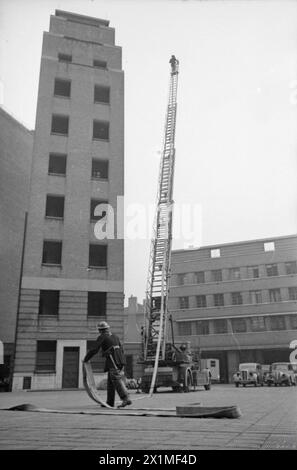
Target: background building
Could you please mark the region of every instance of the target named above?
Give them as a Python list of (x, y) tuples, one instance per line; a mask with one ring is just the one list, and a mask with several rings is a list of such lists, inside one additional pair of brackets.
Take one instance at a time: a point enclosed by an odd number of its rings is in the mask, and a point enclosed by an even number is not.
[(144, 302), (140, 305), (137, 301), (137, 297), (131, 295), (128, 300), (128, 305), (125, 309), (124, 334), (124, 341), (126, 361), (127, 362), (126, 371), (126, 375), (129, 377), (138, 378), (142, 376), (143, 368), (142, 364), (139, 363), (139, 359), (142, 354), (142, 328), (144, 324), (144, 311), (145, 307)]
[(219, 358), (221, 379), (226, 382), (230, 381), (240, 362), (257, 362), (268, 364), (278, 361), (289, 361), (290, 350), (289, 345), (291, 341), (297, 338), (297, 235), (249, 241), (212, 246), (207, 246), (197, 249), (172, 251), (172, 272), (170, 294), (170, 309), (174, 319), (174, 328), (177, 341), (190, 340), (193, 348), (201, 348), (203, 358)]
[(50, 31), (44, 33), (42, 52), (33, 157), (29, 211), (18, 325), (13, 385), (13, 389), (42, 388), (69, 388), (82, 387), (81, 361), (97, 336), (96, 324), (100, 320), (107, 320), (113, 331), (123, 339), (123, 240), (112, 239), (98, 240), (94, 234), (94, 225), (100, 217), (93, 212), (99, 203), (107, 202), (116, 210), (117, 196), (123, 195), (124, 155), (124, 76), (121, 66), (121, 48), (115, 45), (115, 32), (108, 21), (57, 10), (50, 20)]
[(0, 363), (0, 383), (4, 375), (8, 376), (12, 368), (18, 303), (18, 299), (24, 231), (25, 213), (28, 207), (29, 186), (31, 170), (33, 139), (33, 133), (21, 124), (4, 110), (0, 107), (0, 237), (0, 339), (4, 344), (4, 352), (5, 368)]

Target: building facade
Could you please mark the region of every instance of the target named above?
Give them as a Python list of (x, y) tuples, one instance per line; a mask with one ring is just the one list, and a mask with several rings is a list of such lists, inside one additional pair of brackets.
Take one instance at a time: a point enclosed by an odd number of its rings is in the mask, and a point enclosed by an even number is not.
[(108, 21), (58, 10), (51, 16), (49, 32), (44, 33), (43, 39), (32, 168), (30, 198), (19, 314), (18, 318), (16, 352), (13, 382), (13, 389), (32, 389), (73, 388), (82, 387), (82, 373), (80, 365), (87, 349), (91, 348), (97, 336), (96, 323), (106, 319), (114, 332), (123, 339), (124, 322), (123, 307), (123, 240), (115, 238), (98, 239), (94, 230), (100, 219), (102, 224), (107, 211), (98, 211), (99, 204), (108, 203), (117, 215), (117, 197), (124, 194), (124, 74), (122, 70), (121, 48), (115, 45), (115, 32)]
[(0, 361), (0, 383), (8, 385), (9, 376), (13, 366), (14, 348), (20, 277), (25, 219), (25, 214), (28, 208), (29, 188), (31, 169), (33, 141), (33, 133), (20, 123), (3, 109), (0, 109), (0, 236), (0, 340), (4, 346), (4, 368)]
[(142, 304), (138, 304), (137, 297), (131, 295), (128, 299), (128, 305), (125, 309), (124, 334), (124, 345), (126, 360), (127, 363), (125, 372), (128, 377), (137, 379), (141, 377), (143, 373), (143, 364), (139, 362), (143, 353), (142, 332), (144, 322), (145, 300)]
[(170, 293), (170, 310), (174, 319), (174, 330), (176, 342), (190, 341), (193, 349), (201, 348), (202, 357), (219, 359), (221, 381), (230, 382), (239, 364), (243, 362), (258, 362), (264, 364), (281, 361), (288, 361), (291, 352), (290, 343), (297, 338), (297, 235), (281, 237), (202, 247), (198, 249), (178, 250), (172, 252), (172, 271)]

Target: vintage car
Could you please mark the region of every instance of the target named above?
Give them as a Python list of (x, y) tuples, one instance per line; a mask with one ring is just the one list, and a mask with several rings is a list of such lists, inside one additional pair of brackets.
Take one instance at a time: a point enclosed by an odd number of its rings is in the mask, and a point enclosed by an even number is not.
[(296, 377), (293, 368), (293, 364), (289, 362), (279, 362), (271, 364), (271, 371), (266, 380), (268, 386), (272, 385), (277, 386), (285, 385), (287, 386), (296, 385)]
[(262, 368), (261, 364), (255, 363), (243, 363), (239, 365), (239, 369), (233, 376), (233, 380), (236, 387), (239, 387), (240, 383), (244, 387), (247, 385), (252, 385), (256, 386), (259, 385), (263, 386), (263, 375)]
[(263, 381), (265, 385), (266, 383), (267, 385), (267, 379), (271, 371), (271, 365), (269, 364), (262, 364)]

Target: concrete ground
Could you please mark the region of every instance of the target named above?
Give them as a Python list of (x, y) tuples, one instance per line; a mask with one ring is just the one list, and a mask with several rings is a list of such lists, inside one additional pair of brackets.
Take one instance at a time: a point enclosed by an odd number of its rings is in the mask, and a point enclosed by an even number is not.
[[(230, 385), (214, 385), (210, 391), (201, 390), (185, 394), (172, 393), (168, 390), (159, 392), (152, 397), (134, 401), (131, 408), (169, 408), (181, 405), (200, 402), (204, 406), (239, 405), (243, 416), (238, 419), (205, 419), (170, 417), (152, 417), (115, 415), (67, 414), (42, 413), (18, 411), (4, 411), (3, 409), (19, 404), (28, 403), (44, 408), (66, 410), (79, 410), (91, 413), (101, 409), (82, 391), (22, 392), (0, 393), (0, 449), (83, 449), (126, 450), (135, 449), (148, 450), (171, 449), (187, 450), (218, 449), (297, 449), (297, 387), (286, 387), (270, 388), (266, 387), (236, 388)], [(135, 399), (141, 396), (132, 391), (131, 398)]]

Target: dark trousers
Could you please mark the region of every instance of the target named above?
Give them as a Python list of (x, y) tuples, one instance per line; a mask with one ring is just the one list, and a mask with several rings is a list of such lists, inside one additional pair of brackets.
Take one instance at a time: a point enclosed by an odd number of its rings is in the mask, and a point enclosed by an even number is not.
[(115, 369), (111, 369), (108, 371), (107, 382), (107, 404), (113, 407), (114, 406), (115, 398), (115, 392), (116, 390), (118, 394), (122, 400), (127, 399), (129, 395), (119, 370)]

